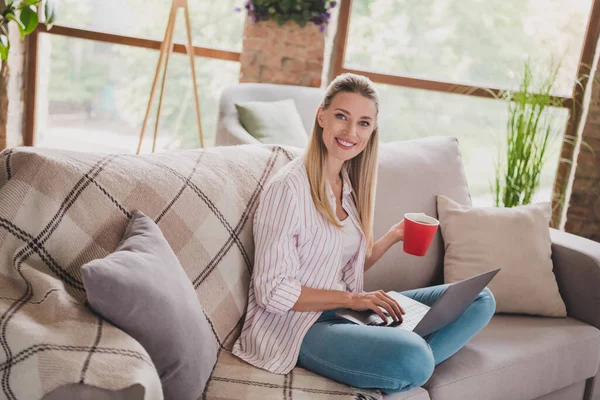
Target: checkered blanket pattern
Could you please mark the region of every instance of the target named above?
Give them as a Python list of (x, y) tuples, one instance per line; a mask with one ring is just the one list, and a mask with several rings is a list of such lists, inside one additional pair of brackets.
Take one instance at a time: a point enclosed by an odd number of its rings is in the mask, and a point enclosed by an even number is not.
[(360, 390), (340, 384), (298, 368), (286, 375), (277, 375), (255, 368), (231, 355), (231, 347), (241, 332), (253, 259), (252, 219), (262, 187), (278, 169), (300, 154), (299, 149), (267, 145), (247, 145), (141, 155), (83, 153), (39, 148), (18, 148), (5, 150), (0, 155), (0, 370), (2, 377), (1, 399), (37, 399), (66, 383), (82, 383), (114, 390), (137, 384), (144, 386), (147, 399), (162, 399), (159, 377), (146, 351), (138, 342), (94, 313), (87, 306), (79, 268), (87, 262), (110, 254), (119, 242), (133, 210), (140, 210), (155, 220), (193, 283), (219, 347), (219, 358), (203, 397), (210, 399), (327, 399), (380, 399), (380, 393)]

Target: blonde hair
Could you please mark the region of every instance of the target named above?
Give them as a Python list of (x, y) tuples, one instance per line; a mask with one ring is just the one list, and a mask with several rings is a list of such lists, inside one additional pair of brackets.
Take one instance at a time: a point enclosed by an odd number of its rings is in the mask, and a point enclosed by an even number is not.
[[(353, 191), (353, 197), (358, 211), (361, 227), (366, 237), (367, 243), (366, 257), (370, 256), (373, 244), (373, 222), (377, 168), (378, 142), (378, 122), (374, 120), (374, 130), (364, 150), (352, 159), (345, 162), (343, 168), (347, 167)], [(326, 188), (325, 165), (327, 150), (323, 140), (323, 129), (317, 121), (317, 113), (305, 157), (305, 163), (313, 201), (317, 209), (329, 222), (337, 227), (341, 228), (329, 201)], [(330, 106), (333, 99), (340, 92), (356, 93), (373, 101), (379, 111), (379, 99), (376, 91), (371, 81), (366, 77), (354, 74), (345, 73), (336, 77), (327, 88), (320, 106), (325, 110)]]

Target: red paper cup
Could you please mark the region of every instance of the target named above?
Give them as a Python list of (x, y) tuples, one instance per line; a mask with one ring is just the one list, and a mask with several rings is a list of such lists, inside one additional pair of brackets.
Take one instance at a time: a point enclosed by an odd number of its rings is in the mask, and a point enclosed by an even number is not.
[(439, 220), (421, 213), (408, 213), (404, 215), (404, 237), (403, 248), (406, 253), (417, 256), (423, 256), (425, 255), (436, 232), (439, 225)]

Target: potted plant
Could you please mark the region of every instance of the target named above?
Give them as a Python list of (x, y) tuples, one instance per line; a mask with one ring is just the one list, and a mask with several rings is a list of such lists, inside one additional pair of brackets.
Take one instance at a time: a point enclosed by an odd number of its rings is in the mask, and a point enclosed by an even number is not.
[[(508, 109), (508, 116), (505, 148), (499, 147), (498, 158), (495, 163), (495, 176), (492, 185), (495, 207), (512, 207), (520, 205), (530, 204), (535, 193), (539, 187), (543, 167), (547, 160), (549, 147), (554, 140), (561, 139), (568, 145), (576, 146), (576, 138), (571, 135), (561, 135), (564, 131), (564, 122), (556, 117), (556, 113), (551, 112), (551, 108), (562, 108), (562, 100), (551, 96), (552, 91), (556, 84), (560, 62), (547, 76), (541, 75), (538, 81), (534, 81), (530, 60), (524, 63), (524, 71), (519, 88), (515, 91), (502, 91), (499, 96), (507, 101)], [(553, 192), (552, 197), (557, 201), (555, 205), (562, 208), (564, 200), (563, 194)], [(582, 140), (581, 145), (594, 155), (594, 150)], [(590, 77), (586, 75), (577, 79), (576, 83), (580, 86), (582, 80)], [(583, 105), (573, 102), (571, 115), (575, 114), (575, 107)], [(570, 160), (560, 159), (559, 162), (571, 163)]]
[(56, 0), (0, 0), (0, 57), (1, 61), (0, 74), (0, 121), (2, 121), (0, 128), (0, 149), (6, 148), (6, 125), (8, 113), (8, 94), (7, 90), (9, 78), (8, 58), (10, 49), (9, 24), (17, 27), (20, 33), (21, 39), (35, 31), (41, 21), (44, 23), (48, 29), (50, 29), (56, 17)]
[(332, 16), (331, 13), (338, 2), (329, 0), (247, 0), (244, 6), (248, 16), (244, 30), (243, 45), (241, 60), (241, 82), (264, 82), (319, 87), (321, 82), (325, 46), (325, 31)]

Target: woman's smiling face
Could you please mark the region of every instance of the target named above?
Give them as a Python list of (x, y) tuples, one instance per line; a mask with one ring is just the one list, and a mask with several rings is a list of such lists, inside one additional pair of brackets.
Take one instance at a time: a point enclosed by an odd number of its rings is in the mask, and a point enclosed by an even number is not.
[(377, 111), (375, 102), (357, 93), (347, 92), (341, 92), (334, 96), (329, 107), (324, 110), (319, 107), (317, 121), (323, 129), (323, 140), (330, 157), (334, 157), (342, 161), (350, 160), (364, 150), (375, 128), (377, 117)]

